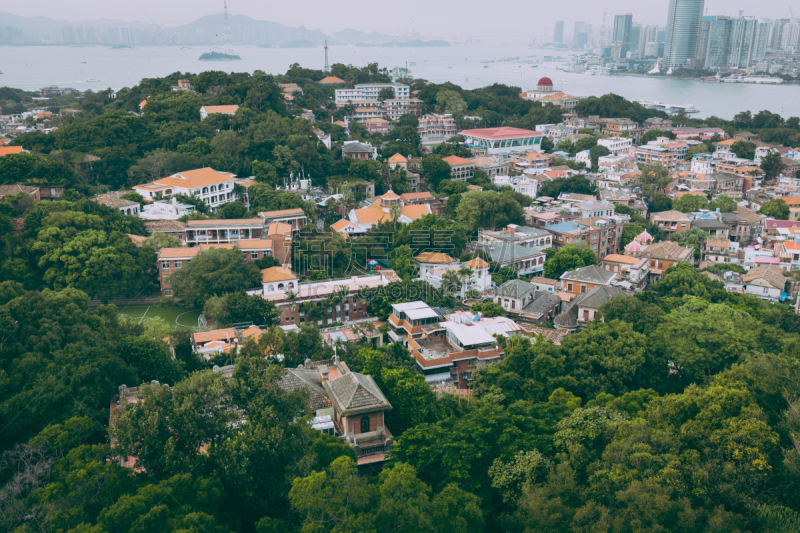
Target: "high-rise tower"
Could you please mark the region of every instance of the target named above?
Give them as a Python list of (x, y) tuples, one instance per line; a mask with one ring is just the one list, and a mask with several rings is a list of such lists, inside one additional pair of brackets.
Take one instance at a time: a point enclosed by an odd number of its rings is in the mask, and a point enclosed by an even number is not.
[(227, 0), (224, 0), (224, 53), (228, 55), (234, 55), (232, 44), (232, 40), (227, 7)]
[(612, 43), (614, 47), (614, 59), (627, 58), (627, 52), (633, 48), (631, 36), (632, 24), (632, 14), (627, 13), (625, 14), (619, 14), (615, 15), (612, 36)]
[(329, 73), (328, 49), (327, 40), (325, 40), (324, 50), (325, 52), (325, 62), (324, 69), (325, 75)]
[(563, 43), (563, 38), (564, 22), (563, 20), (559, 20), (555, 22), (553, 38), (553, 42), (558, 44)]
[(669, 11), (666, 30), (666, 36), (664, 52), (664, 67), (668, 69), (684, 67), (688, 59), (695, 58), (697, 43), (701, 25), (704, 5), (704, 0), (670, 0)]

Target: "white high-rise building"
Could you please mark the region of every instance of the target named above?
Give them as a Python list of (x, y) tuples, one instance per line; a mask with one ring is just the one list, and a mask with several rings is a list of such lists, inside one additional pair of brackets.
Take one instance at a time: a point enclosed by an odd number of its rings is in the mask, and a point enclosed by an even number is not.
[(656, 56), (657, 54), (657, 45), (658, 25), (643, 25), (640, 30), (638, 48), (639, 57), (646, 57), (646, 48), (648, 43), (656, 43)]
[(668, 69), (684, 67), (688, 59), (695, 58), (697, 43), (700, 30), (704, 5), (704, 0), (670, 0), (669, 10), (666, 31), (666, 37), (664, 55), (664, 67)]

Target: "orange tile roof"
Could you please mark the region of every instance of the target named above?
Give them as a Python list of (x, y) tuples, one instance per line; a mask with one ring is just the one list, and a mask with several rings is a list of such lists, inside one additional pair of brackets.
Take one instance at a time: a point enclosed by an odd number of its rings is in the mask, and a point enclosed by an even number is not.
[(205, 243), (199, 245), (200, 252), (207, 251), (211, 249), (227, 249), (229, 250), (236, 249), (236, 243)]
[(451, 166), (461, 165), (466, 164), (473, 164), (473, 161), (453, 155), (442, 159), (446, 162)]
[(143, 245), (147, 237), (139, 236), (140, 235), (127, 234), (127, 235), (135, 245), (139, 246)]
[(398, 153), (396, 153), (388, 159), (389, 164), (390, 163), (396, 163), (407, 162), (408, 160), (407, 158)]
[(24, 150), (22, 146), (3, 146), (1, 147), (0, 148), (0, 156), (2, 156), (10, 154), (20, 153)]
[(280, 210), (263, 212), (259, 212), (258, 216), (265, 218), (272, 218), (284, 216), (297, 215), (304, 215), (304, 211), (300, 208), (293, 208), (295, 209)]
[(793, 241), (786, 241), (782, 243), (786, 250), (800, 251), (800, 243), (797, 243)]
[(340, 220), (330, 226), (331, 229), (338, 232), (349, 226), (358, 227), (347, 219), (340, 219)]
[(435, 197), (431, 193), (426, 191), (427, 192), (407, 193), (401, 194), (401, 198), (408, 200), (432, 199)]
[(196, 257), (200, 250), (196, 247), (181, 247), (179, 248), (162, 248), (159, 252), (158, 259), (187, 258), (191, 258)]
[(218, 184), (224, 182), (234, 180), (234, 175), (227, 172), (219, 172), (209, 167), (199, 169), (180, 172), (168, 177), (156, 180), (152, 183), (159, 185), (174, 186), (188, 188), (194, 188)]
[(374, 204), (366, 208), (354, 210), (354, 212), (359, 223), (364, 224), (376, 224), (383, 221), (390, 221), (391, 217), (389, 213), (384, 211), (379, 205)]
[(420, 204), (418, 205), (407, 205), (401, 207), (401, 214), (407, 217), (413, 221), (421, 217), (432, 213), (428, 204)]
[(271, 250), (273, 247), (273, 241), (270, 239), (245, 239), (237, 241), (237, 245), (240, 250)]
[(469, 190), (483, 190), (483, 187), (475, 185), (469, 184), (467, 186), (468, 191)]
[(452, 263), (457, 261), (447, 254), (440, 252), (425, 252), (413, 258), (420, 263), (430, 263), (437, 264)]
[(217, 113), (235, 113), (239, 109), (239, 105), (220, 105), (218, 106), (202, 106), (208, 114)]
[(256, 338), (265, 332), (258, 327), (256, 326), (251, 326), (245, 330), (241, 333), (242, 337), (247, 338), (248, 338), (252, 336), (256, 336)]
[(276, 235), (291, 236), (292, 232), (292, 226), (287, 223), (276, 222), (270, 224), (268, 230), (267, 235)]
[(297, 275), (292, 272), (288, 267), (275, 266), (267, 269), (261, 270), (262, 276), (262, 282), (286, 281), (298, 279)]
[(187, 221), (187, 226), (212, 226), (235, 225), (258, 226), (262, 225), (263, 221), (258, 218), (249, 218), (247, 219), (209, 219), (191, 220)]
[(143, 101), (139, 103), (139, 105), (140, 109), (144, 107), (147, 103), (146, 99), (145, 101), (144, 99)]
[(337, 77), (333, 76), (328, 76), (319, 81), (318, 83), (324, 84), (328, 84), (345, 83), (345, 81)]
[(635, 264), (639, 259), (637, 258), (619, 254), (611, 254), (606, 256), (603, 260), (604, 261), (614, 262), (618, 263)]
[(400, 197), (391, 189), (383, 195), (380, 197), (383, 199), (396, 199)]
[(371, 124), (380, 123), (388, 123), (389, 122), (381, 118), (371, 118), (366, 120), (365, 119), (365, 123), (373, 123)]
[(474, 270), (482, 269), (484, 268), (488, 268), (489, 264), (484, 260), (479, 257), (476, 257), (470, 261), (465, 264)]
[(236, 339), (236, 332), (231, 328), (221, 329), (194, 333), (194, 337), (195, 343), (202, 343), (232, 339)]

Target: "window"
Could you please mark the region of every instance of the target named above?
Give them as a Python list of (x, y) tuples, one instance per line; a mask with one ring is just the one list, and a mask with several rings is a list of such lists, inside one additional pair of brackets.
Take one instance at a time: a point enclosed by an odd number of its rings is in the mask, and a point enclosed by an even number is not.
[(173, 290), (171, 289), (164, 289), (164, 295), (167, 296), (172, 296), (173, 294)]
[(178, 269), (182, 267), (182, 261), (177, 261), (176, 259), (175, 264), (175, 268)]
[(251, 258), (254, 259), (258, 259), (258, 251), (252, 251), (251, 254)]
[(567, 290), (568, 292), (572, 292), (573, 290), (573, 284), (571, 283), (570, 282), (567, 286)]
[(584, 294), (586, 291), (586, 287), (585, 285), (581, 285), (581, 294)]
[(370, 429), (370, 421), (368, 416), (365, 416), (361, 418), (360, 425), (361, 433), (368, 433)]
[(169, 269), (170, 267), (170, 262), (168, 261), (161, 261), (162, 270), (163, 269)]

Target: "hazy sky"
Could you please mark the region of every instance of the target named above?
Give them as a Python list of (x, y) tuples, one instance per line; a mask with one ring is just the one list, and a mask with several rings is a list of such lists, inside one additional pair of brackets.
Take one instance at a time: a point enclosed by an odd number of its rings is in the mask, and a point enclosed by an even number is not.
[[(565, 35), (571, 35), (573, 22), (577, 20), (600, 25), (603, 6), (608, 8), (607, 24), (611, 25), (615, 13), (632, 12), (637, 23), (665, 25), (670, 0), (616, 0), (612, 2), (601, 0), (493, 0), (489, 2), (441, 0), (406, 0), (402, 2), (299, 0), (284, 2), (266, 2), (262, 0), (229, 0), (229, 12), (247, 15), (255, 19), (275, 21), (290, 26), (300, 25), (330, 33), (346, 28), (385, 33), (419, 32), (427, 36), (468, 34), (473, 35), (541, 36), (546, 25), (548, 34), (552, 34), (553, 21), (565, 19)], [(0, 10), (23, 16), (43, 16), (74, 21), (107, 18), (153, 22), (166, 26), (184, 24), (205, 15), (221, 11), (222, 0), (28, 0), (24, 2), (7, 1), (0, 5)], [(743, 8), (746, 15), (770, 18), (790, 17), (786, 0), (763, 0), (756, 2), (721, 0), (706, 0), (707, 14), (734, 15)]]

